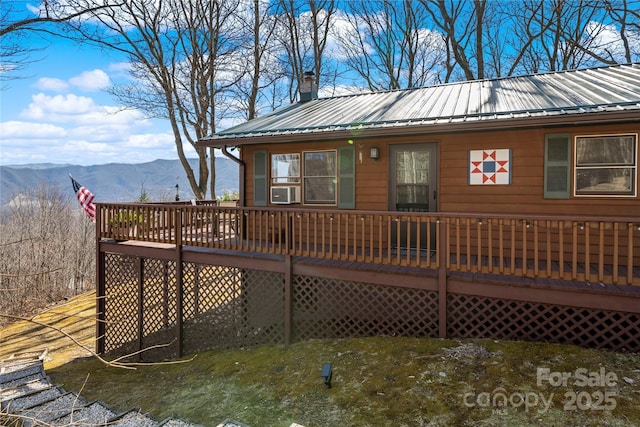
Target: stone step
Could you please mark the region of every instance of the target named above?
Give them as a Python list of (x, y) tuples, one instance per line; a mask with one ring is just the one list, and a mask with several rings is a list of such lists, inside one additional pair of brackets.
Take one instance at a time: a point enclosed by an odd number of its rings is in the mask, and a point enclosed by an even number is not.
[(54, 420), (69, 413), (76, 408), (81, 408), (86, 406), (86, 401), (73, 392), (68, 392), (60, 396), (23, 412), (21, 416), (24, 427), (30, 427), (37, 426), (36, 421), (40, 421), (46, 424), (50, 424), (52, 420)]
[(178, 418), (167, 418), (158, 424), (159, 427), (203, 427), (203, 426), (199, 424), (195, 424)]
[(22, 378), (31, 376), (40, 373), (44, 376), (44, 369), (42, 360), (38, 359), (7, 359), (0, 361), (0, 388), (7, 388), (11, 387), (8, 383), (14, 382)]
[(109, 424), (109, 420), (114, 418), (119, 414), (100, 401), (94, 401), (80, 408), (75, 408), (66, 414), (51, 420), (50, 424), (56, 426), (105, 426)]
[(226, 419), (215, 427), (248, 427), (248, 426), (239, 422), (235, 420), (231, 419), (227, 418), (229, 419)]
[(11, 413), (18, 414), (24, 410), (37, 406), (54, 399), (65, 393), (64, 389), (53, 385), (48, 388), (30, 393), (5, 402), (0, 405), (0, 409), (6, 413)]
[(139, 410), (131, 410), (115, 418), (110, 420), (109, 427), (154, 427), (158, 425), (158, 421), (150, 416), (143, 413)]
[(11, 354), (5, 361), (18, 360), (36, 360), (34, 359), (44, 360), (48, 352), (48, 348), (42, 348), (21, 352)]
[(0, 385), (0, 390), (5, 390), (14, 388), (19, 387), (28, 383), (39, 380), (43, 379), (48, 381), (44, 371), (35, 371), (29, 375), (17, 377), (10, 381), (5, 382)]
[(46, 389), (51, 387), (51, 383), (48, 377), (44, 377), (36, 380), (25, 382), (20, 385), (12, 387), (4, 388), (0, 388), (0, 406), (4, 405), (4, 403), (13, 399)]

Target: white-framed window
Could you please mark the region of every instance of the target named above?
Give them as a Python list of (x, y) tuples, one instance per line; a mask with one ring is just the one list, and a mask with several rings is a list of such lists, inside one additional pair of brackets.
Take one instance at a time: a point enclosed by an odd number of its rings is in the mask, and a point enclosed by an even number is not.
[(590, 196), (635, 197), (637, 193), (637, 179), (638, 159), (637, 134), (624, 134), (620, 135), (609, 135), (575, 136), (574, 191), (574, 196)]
[(293, 153), (291, 154), (273, 154), (271, 157), (271, 179), (273, 184), (286, 184), (293, 183), (300, 184), (300, 153)]
[(337, 192), (337, 150), (326, 150), (324, 151), (313, 151), (303, 152), (303, 185), (304, 191), (303, 204), (318, 204), (335, 205)]

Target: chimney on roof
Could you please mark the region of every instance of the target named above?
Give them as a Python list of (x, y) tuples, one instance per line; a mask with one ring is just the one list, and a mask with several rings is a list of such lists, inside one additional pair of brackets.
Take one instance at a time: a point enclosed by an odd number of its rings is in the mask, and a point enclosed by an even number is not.
[(314, 71), (306, 71), (300, 84), (300, 102), (307, 102), (314, 99), (318, 99), (317, 88), (314, 78)]

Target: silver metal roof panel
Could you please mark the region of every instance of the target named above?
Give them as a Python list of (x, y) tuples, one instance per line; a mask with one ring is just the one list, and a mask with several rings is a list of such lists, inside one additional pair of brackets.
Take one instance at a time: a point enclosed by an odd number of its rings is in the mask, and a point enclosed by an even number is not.
[(411, 89), (330, 97), (285, 106), (266, 115), (217, 133), (204, 139), (202, 143), (233, 139), (233, 145), (242, 143), (241, 139), (268, 136), (325, 133), (350, 129), (400, 128), (415, 126), (436, 126), (449, 123), (473, 123), (518, 118), (536, 118), (566, 115), (621, 111), (638, 111), (640, 116), (640, 64), (631, 64), (580, 70), (556, 72), (534, 75), (445, 84)]

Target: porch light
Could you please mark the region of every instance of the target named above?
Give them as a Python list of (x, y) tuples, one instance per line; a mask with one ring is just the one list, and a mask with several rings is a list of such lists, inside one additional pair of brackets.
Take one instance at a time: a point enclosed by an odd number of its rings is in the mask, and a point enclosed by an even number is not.
[(378, 161), (380, 156), (379, 149), (376, 147), (371, 147), (370, 150), (370, 158), (375, 161)]
[(331, 363), (324, 363), (322, 367), (322, 371), (321, 375), (324, 379), (324, 382), (327, 387), (327, 388), (331, 388), (332, 370), (332, 368)]

